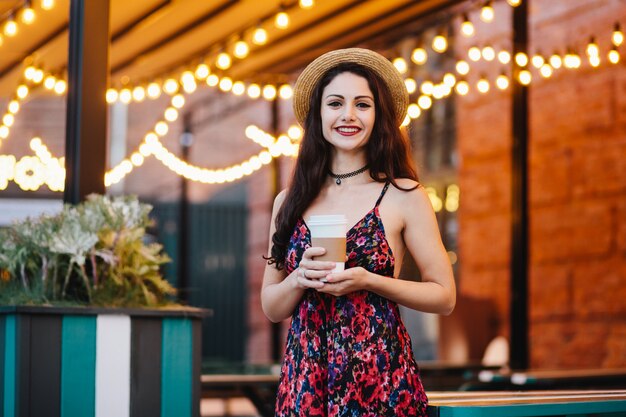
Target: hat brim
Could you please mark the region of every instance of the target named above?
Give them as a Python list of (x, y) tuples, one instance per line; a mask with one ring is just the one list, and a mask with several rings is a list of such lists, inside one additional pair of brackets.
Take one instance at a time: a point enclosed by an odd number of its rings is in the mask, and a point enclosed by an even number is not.
[(343, 63), (355, 63), (375, 71), (385, 83), (391, 93), (394, 103), (396, 120), (398, 125), (402, 123), (406, 115), (409, 99), (408, 93), (403, 78), (391, 62), (381, 55), (371, 50), (359, 48), (349, 48), (331, 51), (322, 55), (313, 61), (302, 71), (297, 80), (294, 88), (293, 107), (295, 116), (299, 124), (303, 127), (309, 110), (311, 95), (320, 80), (327, 71)]

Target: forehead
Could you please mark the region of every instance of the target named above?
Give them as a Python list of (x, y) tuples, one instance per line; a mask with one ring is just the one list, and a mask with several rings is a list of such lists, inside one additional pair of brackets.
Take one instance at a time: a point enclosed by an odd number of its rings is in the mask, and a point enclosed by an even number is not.
[(323, 97), (333, 94), (334, 95), (340, 95), (345, 97), (366, 95), (372, 97), (374, 97), (370, 89), (368, 82), (364, 77), (348, 72), (343, 72), (334, 77), (328, 85), (323, 89)]

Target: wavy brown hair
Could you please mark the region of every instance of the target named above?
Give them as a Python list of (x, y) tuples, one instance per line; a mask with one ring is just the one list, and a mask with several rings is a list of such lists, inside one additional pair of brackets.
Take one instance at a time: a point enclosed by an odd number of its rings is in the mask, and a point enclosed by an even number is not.
[(287, 190), (285, 199), (276, 216), (276, 230), (272, 237), (272, 245), (270, 257), (266, 258), (269, 264), (275, 264), (278, 269), (283, 269), (289, 241), (298, 220), (318, 195), (328, 178), (331, 165), (332, 145), (327, 142), (322, 133), (321, 106), (323, 90), (338, 74), (348, 72), (365, 78), (373, 95), (375, 106), (375, 120), (371, 135), (366, 145), (366, 158), (371, 178), (378, 182), (390, 182), (397, 188), (407, 191), (416, 188), (404, 189), (398, 186), (395, 179), (406, 178), (418, 181), (417, 173), (410, 155), (410, 149), (407, 136), (397, 126), (394, 102), (391, 94), (387, 86), (378, 74), (366, 67), (353, 63), (343, 63), (329, 70), (321, 79), (311, 95), (309, 111), (305, 120), (304, 133), (294, 171), (292, 180)]

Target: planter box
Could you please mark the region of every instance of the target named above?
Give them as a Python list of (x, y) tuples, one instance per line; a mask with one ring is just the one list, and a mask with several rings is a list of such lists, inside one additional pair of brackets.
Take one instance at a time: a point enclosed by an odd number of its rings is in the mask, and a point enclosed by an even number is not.
[(149, 416), (154, 417), (199, 417), (201, 350), (201, 320), (207, 311), (192, 308), (151, 310), (66, 307), (0, 307), (0, 417), (115, 417)]

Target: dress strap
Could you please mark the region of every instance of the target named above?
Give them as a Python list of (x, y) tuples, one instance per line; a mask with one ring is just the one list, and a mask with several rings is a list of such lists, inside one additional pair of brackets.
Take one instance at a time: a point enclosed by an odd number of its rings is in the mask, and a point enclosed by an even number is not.
[(386, 181), (385, 185), (382, 190), (381, 193), (376, 202), (375, 207), (378, 207), (382, 200), (382, 199), (384, 196), (389, 187), (390, 183)]

